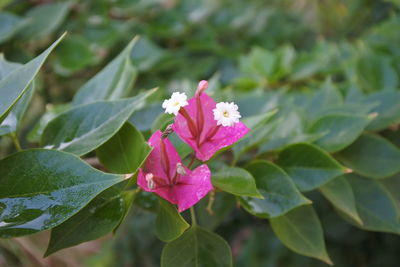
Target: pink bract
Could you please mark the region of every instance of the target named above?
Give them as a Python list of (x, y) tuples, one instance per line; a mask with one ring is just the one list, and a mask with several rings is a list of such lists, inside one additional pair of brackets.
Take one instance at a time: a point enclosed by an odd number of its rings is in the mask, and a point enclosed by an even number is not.
[[(230, 127), (217, 126), (217, 123), (213, 115), (213, 110), (216, 106), (216, 102), (211, 97), (204, 93), (201, 93), (198, 100), (196, 96), (190, 99), (187, 106), (180, 108), (186, 110), (186, 112), (191, 118), (197, 128), (196, 136), (193, 136), (188, 120), (183, 116), (181, 112), (176, 116), (175, 121), (173, 125), (173, 129), (179, 136), (183, 140), (195, 151), (197, 158), (203, 161), (207, 161), (219, 150), (236, 142), (248, 133), (249, 129), (244, 123), (239, 122)], [(196, 102), (200, 100), (200, 104)], [(201, 118), (200, 114), (204, 116)]]
[[(213, 189), (211, 182), (211, 174), (207, 165), (201, 165), (192, 171), (182, 165), (185, 174), (179, 174), (177, 171), (177, 164), (182, 164), (180, 157), (170, 141), (166, 138), (162, 140), (161, 135), (161, 131), (157, 131), (150, 137), (149, 142), (153, 149), (146, 161), (144, 167), (139, 171), (137, 183), (144, 191), (153, 192), (170, 202), (178, 206), (178, 211), (181, 212), (193, 206), (205, 196)], [(145, 176), (149, 174), (153, 174), (154, 188), (150, 188)]]

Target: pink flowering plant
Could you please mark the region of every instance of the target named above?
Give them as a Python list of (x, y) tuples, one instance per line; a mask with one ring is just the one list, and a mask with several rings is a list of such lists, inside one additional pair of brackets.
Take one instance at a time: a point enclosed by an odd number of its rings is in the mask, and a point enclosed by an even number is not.
[[(44, 257), (50, 257), (61, 250), (113, 233), (118, 238), (139, 239), (135, 257), (161, 255), (161, 267), (200, 266), (233, 266), (233, 260), (244, 266), (251, 264), (240, 258), (241, 250), (250, 250), (255, 254), (265, 253), (263, 245), (255, 248), (253, 240), (271, 239), (275, 247), (278, 239), (288, 248), (299, 254), (332, 264), (325, 245), (324, 234), (314, 205), (325, 205), (330, 217), (335, 212), (346, 221), (361, 229), (400, 234), (398, 194), (400, 168), (399, 129), (400, 92), (388, 89), (363, 95), (351, 81), (352, 92), (344, 97), (329, 77), (321, 81), (314, 80), (311, 87), (320, 86), (315, 92), (297, 90), (293, 92), (282, 90), (268, 91), (261, 87), (271, 81), (264, 77), (254, 78), (246, 72), (230, 85), (215, 88), (215, 77), (192, 86), (174, 85), (174, 90), (147, 89), (131, 91), (137, 72), (131, 59), (136, 38), (105, 68), (82, 85), (69, 104), (60, 106), (46, 105), (46, 111), (28, 135), (28, 141), (21, 142), (20, 124), (37, 85), (35, 78), (41, 67), (64, 35), (35, 58), (25, 64), (10, 62), (0, 53), (0, 141), (11, 146), (8, 152), (0, 154), (0, 239), (49, 237)], [(261, 56), (269, 60), (271, 52), (256, 50), (249, 54), (250, 60), (242, 60), (244, 70), (258, 70)], [(246, 86), (261, 80), (260, 90), (248, 91)], [(276, 61), (297, 57), (292, 53), (283, 57), (280, 50)], [(127, 234), (130, 228), (134, 228), (135, 238)], [(291, 65), (281, 61), (275, 68)], [(275, 70), (280, 75), (291, 70)], [(25, 244), (24, 239), (18, 239), (19, 244)], [(268, 238), (259, 232), (268, 232)], [(344, 91), (345, 84), (339, 84)]]

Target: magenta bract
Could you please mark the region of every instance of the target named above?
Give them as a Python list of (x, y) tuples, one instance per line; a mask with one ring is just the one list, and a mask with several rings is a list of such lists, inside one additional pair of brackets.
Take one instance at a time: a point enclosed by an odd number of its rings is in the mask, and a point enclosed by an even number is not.
[(248, 133), (249, 129), (244, 123), (239, 122), (232, 126), (225, 127), (220, 125), (218, 126), (213, 114), (213, 110), (216, 106), (216, 102), (211, 97), (204, 93), (200, 93), (188, 101), (188, 105), (180, 109), (179, 113), (176, 117), (173, 125), (173, 129), (179, 136), (183, 140), (195, 151), (197, 158), (203, 161), (207, 161), (219, 150), (233, 144)]
[(201, 165), (192, 171), (185, 167), (182, 163), (179, 155), (169, 140), (161, 138), (161, 131), (157, 131), (150, 137), (149, 142), (153, 149), (146, 161), (144, 167), (139, 171), (137, 183), (144, 191), (153, 192), (170, 202), (178, 206), (178, 211), (181, 212), (193, 206), (205, 196), (213, 189), (211, 182), (211, 174), (207, 165)]

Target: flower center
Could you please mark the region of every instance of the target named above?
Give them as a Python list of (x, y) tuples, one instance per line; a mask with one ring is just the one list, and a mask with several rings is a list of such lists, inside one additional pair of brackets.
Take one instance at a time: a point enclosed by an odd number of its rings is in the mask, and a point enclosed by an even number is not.
[(229, 116), (229, 112), (228, 111), (224, 111), (223, 114), (224, 117), (228, 118)]
[(181, 104), (177, 101), (173, 104), (173, 106), (177, 106)]

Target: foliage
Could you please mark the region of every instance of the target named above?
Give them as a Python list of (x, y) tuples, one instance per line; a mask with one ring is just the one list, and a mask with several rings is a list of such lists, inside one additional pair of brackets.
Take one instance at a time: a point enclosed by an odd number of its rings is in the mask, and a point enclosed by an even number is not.
[[(97, 239), (111, 232), (117, 234), (116, 249), (108, 248), (107, 258), (91, 259), (101, 266), (124, 266), (131, 264), (145, 266), (187, 266), (271, 266), (320, 266), (324, 263), (288, 252), (284, 246), (299, 254), (341, 266), (393, 266), (397, 265), (400, 227), (400, 62), (400, 7), (397, 1), (300, 1), (296, 4), (291, 1), (148, 1), (0, 1), (0, 239), (0, 251), (13, 255), (8, 239), (51, 230), (51, 237), (45, 255), (51, 257), (66, 248)], [(220, 151), (207, 162), (211, 170), (214, 189), (190, 211), (179, 213), (176, 206), (136, 187), (137, 174), (152, 150), (145, 140), (157, 130), (164, 131), (174, 117), (162, 113), (161, 102), (174, 91), (184, 92), (190, 97), (194, 95), (197, 81), (208, 78), (209, 86), (206, 92), (218, 101), (235, 101), (250, 132), (235, 144)], [(185, 164), (190, 161), (192, 149), (174, 133), (168, 137)], [(372, 234), (365, 231), (389, 233)]]

